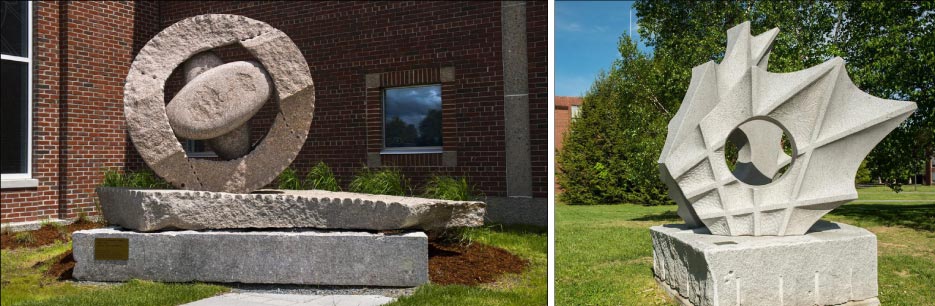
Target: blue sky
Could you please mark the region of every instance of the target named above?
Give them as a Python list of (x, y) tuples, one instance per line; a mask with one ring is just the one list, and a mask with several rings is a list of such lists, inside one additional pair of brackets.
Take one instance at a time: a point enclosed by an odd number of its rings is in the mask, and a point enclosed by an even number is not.
[[(608, 70), (614, 60), (618, 58), (617, 43), (620, 36), (632, 34), (633, 39), (638, 39), (636, 10), (632, 11), (632, 24), (630, 18), (632, 1), (607, 2), (597, 1), (555, 1), (555, 94), (559, 96), (583, 96), (601, 70)], [(645, 52), (652, 51), (642, 43), (639, 48)]]

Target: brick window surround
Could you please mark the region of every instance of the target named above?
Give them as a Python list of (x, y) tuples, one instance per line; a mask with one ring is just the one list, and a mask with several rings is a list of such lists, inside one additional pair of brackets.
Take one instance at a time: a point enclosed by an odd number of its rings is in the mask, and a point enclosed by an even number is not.
[[(455, 67), (442, 67), (440, 68), (421, 68), (409, 70), (371, 73), (365, 75), (366, 92), (367, 160), (367, 167), (399, 166), (404, 167), (418, 167), (422, 166), (435, 167), (453, 167), (457, 165), (457, 125), (455, 121), (457, 110), (457, 106), (455, 94)], [(429, 153), (403, 153), (395, 152), (391, 154), (383, 153), (384, 136), (383, 99), (383, 91), (388, 88), (423, 85), (432, 85), (440, 84), (441, 88), (442, 110), (442, 151)]]

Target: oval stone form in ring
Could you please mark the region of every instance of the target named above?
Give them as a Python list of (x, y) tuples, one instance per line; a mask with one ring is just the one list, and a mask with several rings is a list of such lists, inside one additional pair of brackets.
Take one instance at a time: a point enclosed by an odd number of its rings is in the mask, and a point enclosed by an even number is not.
[(179, 91), (166, 107), (166, 112), (170, 125), (177, 136), (188, 139), (199, 140), (215, 138), (232, 131), (245, 123), (260, 109), (270, 96), (271, 80), (260, 64), (253, 62), (239, 61), (221, 65), (200, 74)]

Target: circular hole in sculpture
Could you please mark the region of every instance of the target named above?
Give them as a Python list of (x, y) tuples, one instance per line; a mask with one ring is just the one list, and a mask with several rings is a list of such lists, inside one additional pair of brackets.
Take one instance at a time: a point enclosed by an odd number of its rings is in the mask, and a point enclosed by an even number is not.
[(794, 161), (795, 148), (792, 139), (785, 130), (778, 125), (770, 121), (760, 119), (756, 119), (744, 123), (733, 130), (727, 140), (724, 150), (725, 159), (727, 166), (735, 177), (745, 184), (757, 186), (769, 184), (781, 178), (791, 166)]

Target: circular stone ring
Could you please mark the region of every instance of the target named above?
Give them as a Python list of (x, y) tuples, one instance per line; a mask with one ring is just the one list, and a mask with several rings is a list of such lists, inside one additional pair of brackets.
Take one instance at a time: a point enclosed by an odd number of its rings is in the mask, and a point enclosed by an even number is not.
[[(308, 65), (298, 47), (282, 32), (265, 23), (238, 15), (209, 14), (187, 18), (172, 25), (160, 32), (141, 49), (131, 66), (124, 90), (125, 115), (130, 136), (138, 152), (154, 172), (175, 186), (184, 189), (239, 193), (248, 193), (266, 185), (278, 176), (297, 156), (307, 137), (314, 109), (314, 87)], [(268, 133), (249, 154), (233, 160), (221, 161), (189, 158), (176, 137), (167, 117), (164, 95), (165, 84), (173, 70), (195, 54), (235, 43), (239, 44), (256, 58), (269, 74), (275, 86), (275, 96), (279, 107), (279, 111)]]

